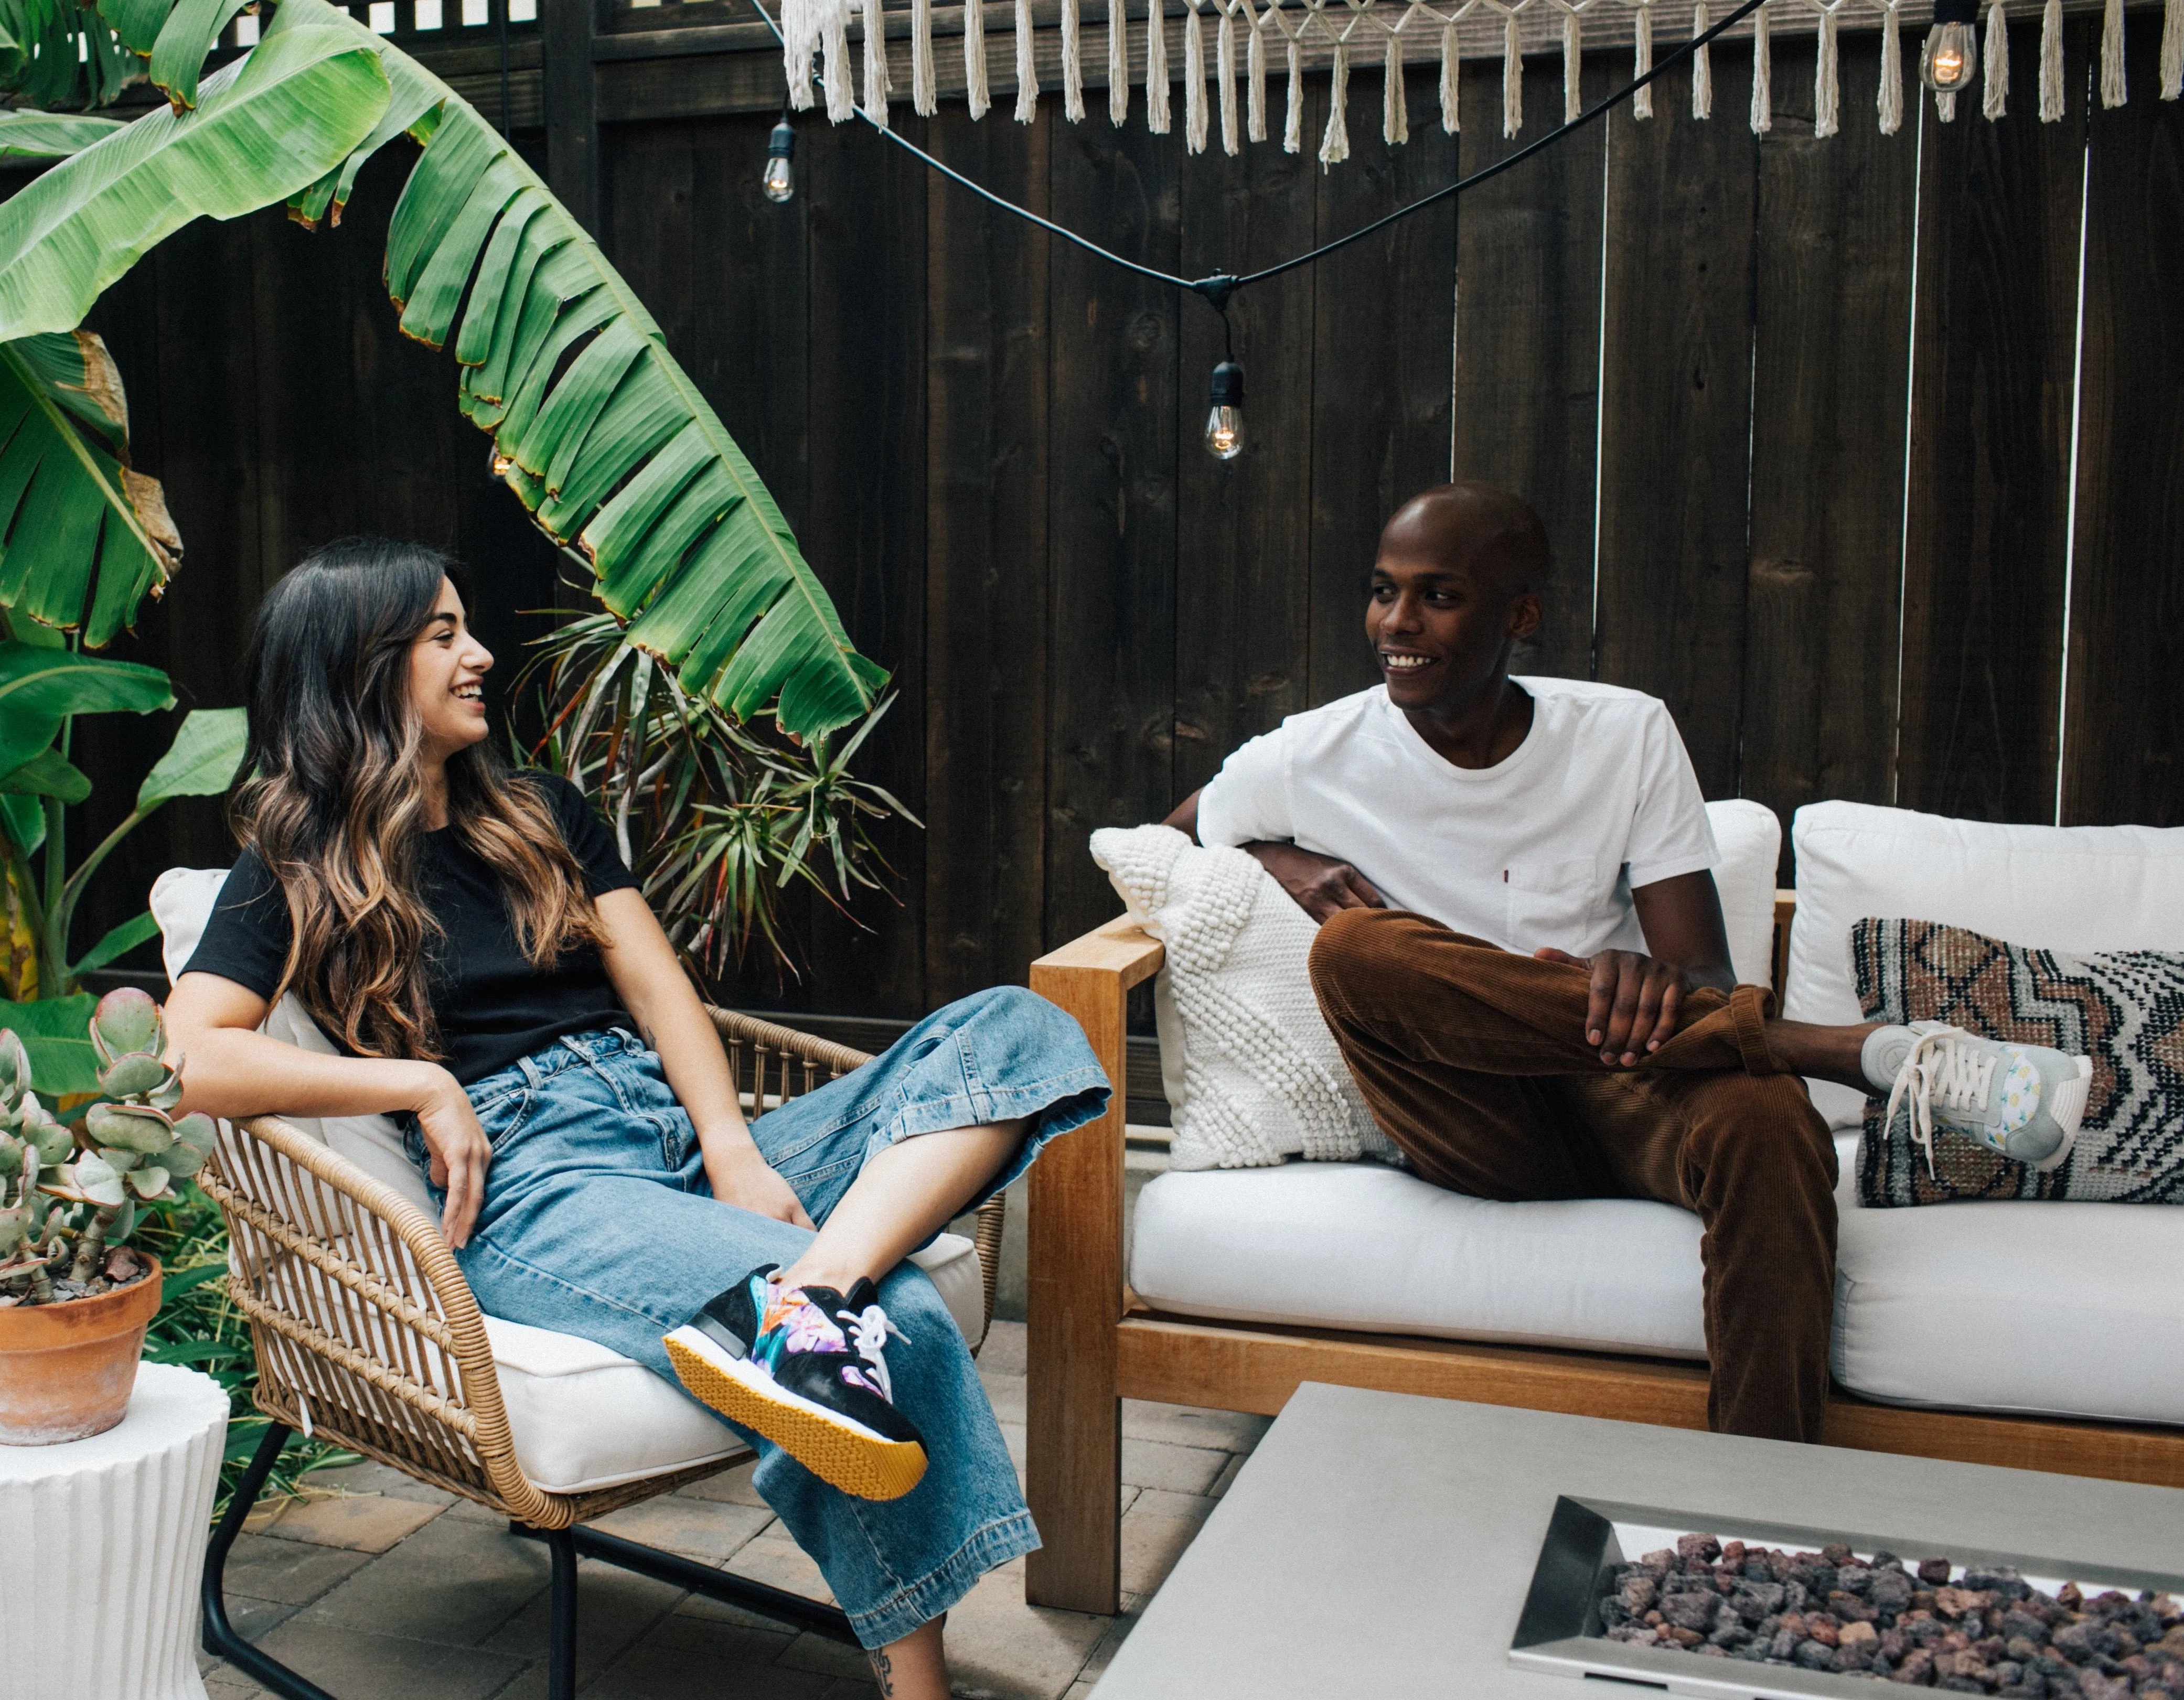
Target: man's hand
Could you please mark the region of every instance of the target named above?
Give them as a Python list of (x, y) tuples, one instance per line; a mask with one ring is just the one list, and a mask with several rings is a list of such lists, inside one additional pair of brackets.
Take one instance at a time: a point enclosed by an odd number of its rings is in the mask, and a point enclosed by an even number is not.
[(432, 1073), (414, 1109), (429, 1157), (428, 1173), (432, 1183), (446, 1192), (441, 1231), (451, 1247), (459, 1249), (466, 1245), (482, 1202), (486, 1175), (493, 1153), (465, 1092), (449, 1071), (431, 1064)]
[(811, 1230), (814, 1225), (792, 1187), (767, 1162), (747, 1135), (733, 1146), (722, 1140), (703, 1143), (705, 1169), (716, 1198), (759, 1214)]
[(1350, 864), (1303, 849), (1290, 842), (1257, 841), (1240, 847), (1254, 857), (1314, 920), (1321, 923), (1342, 908), (1387, 907), (1375, 887)]
[(1629, 1069), (1660, 1048), (1674, 1033), (1682, 998), (1693, 985), (1683, 969), (1636, 952), (1610, 950), (1587, 960), (1548, 947), (1534, 953), (1536, 958), (1589, 969), (1591, 981), (1585, 1031), (1586, 1043), (1599, 1047), (1602, 1063)]

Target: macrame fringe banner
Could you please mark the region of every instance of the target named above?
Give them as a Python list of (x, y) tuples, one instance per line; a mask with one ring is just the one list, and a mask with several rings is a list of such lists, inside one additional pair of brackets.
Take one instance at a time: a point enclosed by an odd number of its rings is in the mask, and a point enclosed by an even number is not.
[[(1160, 135), (1172, 129), (1171, 27), (1180, 29), (1184, 145), (1194, 154), (1209, 149), (1216, 119), (1224, 155), (1269, 139), (1268, 85), (1273, 42), (1279, 38), (1286, 85), (1279, 146), (1292, 155), (1304, 151), (1304, 67), (1307, 47), (1331, 69), (1328, 117), (1316, 153), (1323, 168), (1348, 159), (1350, 72), (1361, 53), (1368, 77), (1379, 60), (1382, 142), (1401, 147), (1411, 135), (1405, 73), (1412, 47), (1437, 58), (1440, 129), (1457, 135), (1465, 23), (1476, 54), (1480, 28), (1499, 25), (1502, 135), (1514, 140), (1524, 126), (1524, 14), (1552, 15), (1562, 58), (1563, 124), (1583, 114), (1583, 14), (1608, 0), (1184, 0), (1179, 17), (1167, 17), (1162, 0), (1134, 22), (1126, 0), (1107, 0), (1090, 22), (1105, 29), (1108, 119), (1121, 128), (1131, 110), (1133, 32), (1143, 29), (1146, 128)], [(882, 0), (782, 0), (780, 16), (789, 105), (801, 110), (815, 106), (814, 61), (824, 79), (826, 113), (835, 124), (861, 114), (886, 128), (893, 86)], [(1904, 124), (1907, 76), (1900, 0), (1766, 0), (1752, 17), (1750, 131), (1764, 135), (1772, 126), (1772, 37), (1778, 6), (1786, 19), (1815, 18), (1814, 136), (1831, 138), (1841, 130), (1839, 31), (1877, 8), (1881, 50), (1875, 116), (1880, 134), (1897, 135)], [(2044, 124), (2064, 118), (2066, 89), (2062, 0), (2044, 0), (2037, 42), (2036, 114)], [(2008, 21), (2003, 0), (1986, 0), (1981, 114), (1992, 122), (2007, 116), (2011, 63)], [(1084, 0), (1059, 0), (1060, 89), (1066, 122), (1085, 120)], [(894, 0), (909, 11), (911, 97), (920, 117), (939, 110), (933, 0)], [(1017, 122), (1035, 123), (1039, 92), (1032, 0), (1013, 0), (1009, 8)], [(983, 119), (992, 106), (985, 6), (974, 0), (961, 14), (965, 93), (972, 119)], [(2127, 102), (2124, 0), (2103, 0), (2097, 88), (2103, 109)], [(2184, 0), (2164, 0), (2158, 87), (2162, 101), (2184, 99)], [(1654, 69), (1654, 0), (1618, 0), (1630, 8), (1635, 78)], [(1713, 111), (1711, 48), (1701, 46), (1690, 58), (1691, 117), (1708, 120)], [(1631, 97), (1630, 117), (1646, 121), (1656, 114), (1650, 85)], [(1691, 35), (1712, 27), (1710, 0), (1693, 0)], [(1936, 96), (1936, 117), (1954, 121), (1956, 97)], [(1532, 50), (1546, 49), (1545, 30), (1534, 31)], [(852, 54), (853, 23), (862, 52)]]

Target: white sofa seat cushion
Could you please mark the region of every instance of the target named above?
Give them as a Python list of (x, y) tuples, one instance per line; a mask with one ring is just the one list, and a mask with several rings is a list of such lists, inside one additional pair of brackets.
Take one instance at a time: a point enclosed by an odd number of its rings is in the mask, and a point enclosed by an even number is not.
[(1129, 1285), (1143, 1301), (1162, 1311), (1230, 1319), (1703, 1358), (1698, 1218), (1674, 1206), (1630, 1199), (1497, 1203), (1447, 1191), (1406, 1172), (1368, 1163), (1291, 1163), (1278, 1168), (1167, 1172), (1146, 1183), (1135, 1208)]
[(2125, 1422), (2184, 1424), (2184, 1210), (2084, 1203), (1960, 1202), (1919, 1209), (1866, 1209), (1857, 1205), (1853, 1164), (1856, 1138), (1839, 1137), (1838, 1269), (1831, 1363), (1836, 1381), (1848, 1390), (1886, 1403)]
[[(485, 1320), (516, 1455), (526, 1475), (544, 1491), (565, 1493), (588, 1492), (718, 1459), (744, 1449), (741, 1440), (677, 1386), (609, 1347), (581, 1337), (488, 1317)], [(983, 1280), (979, 1258), (970, 1240), (944, 1234), (913, 1258), (932, 1280), (967, 1340), (978, 1340), (983, 1319)]]
[[(579, 1493), (712, 1461), (741, 1450), (743, 1442), (703, 1407), (638, 1362), (588, 1339), (488, 1317), (485, 1320), (519, 1462), (536, 1485), (547, 1492)], [(352, 1161), (437, 1221), (437, 1211), (389, 1117), (281, 1118)], [(170, 980), (178, 977), (202, 936), (227, 870), (174, 869), (159, 876), (150, 905), (162, 928), (164, 958)], [(983, 1272), (974, 1243), (945, 1232), (910, 1258), (931, 1278), (965, 1339), (976, 1349), (984, 1329)], [(290, 993), (269, 1015), (263, 1029), (270, 1036), (332, 1055), (334, 1047)]]

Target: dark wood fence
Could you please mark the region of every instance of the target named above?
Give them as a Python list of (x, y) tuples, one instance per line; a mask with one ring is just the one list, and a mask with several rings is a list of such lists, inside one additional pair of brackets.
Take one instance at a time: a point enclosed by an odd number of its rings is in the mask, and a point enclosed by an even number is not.
[[(1224, 466), (1199, 443), (1220, 324), (1201, 303), (1094, 261), (939, 181), (861, 125), (800, 125), (797, 200), (777, 208), (757, 193), (770, 111), (647, 120), (603, 92), (596, 159), (599, 227), (673, 345), (780, 498), (861, 648), (894, 670), (898, 698), (863, 765), (924, 820), (888, 834), (900, 902), (804, 914), (810, 970), (786, 988), (756, 973), (730, 992), (744, 1002), (900, 1018), (1000, 981), (1117, 907), (1084, 847), (1091, 829), (1155, 819), (1280, 716), (1370, 683), (1361, 596), (1379, 525), (1401, 499), (1455, 471), (1508, 483), (1546, 514), (1557, 558), (1548, 622), (1527, 666), (1634, 685), (1669, 700), (1710, 796), (1752, 795), (1780, 811), (1832, 796), (2003, 820), (2184, 824), (2184, 106), (2154, 98), (2159, 16), (2132, 14), (2128, 106), (2087, 109), (2092, 23), (2072, 19), (2066, 121), (2033, 120), (2027, 69), (2008, 120), (1911, 117), (1894, 138), (1875, 132), (1878, 39), (1842, 36), (1843, 134), (1814, 139), (1811, 41), (1776, 37), (1773, 131), (1748, 131), (1749, 53), (1716, 53), (1714, 119), (1695, 124), (1674, 72), (1650, 123), (1616, 115), (1466, 198), (1236, 299), (1251, 452)], [(512, 611), (549, 603), (554, 560), (484, 477), (484, 442), (454, 414), (452, 367), (399, 339), (376, 285), (383, 219), (407, 160), (376, 164), (343, 232), (309, 238), (270, 215), (179, 236), (102, 308), (191, 558), (136, 651), (176, 669), (200, 701), (226, 701), (238, 624), (261, 586), (306, 544), (359, 525), (409, 531), (460, 547), (484, 581), (488, 642), (520, 636)], [(958, 104), (896, 126), (979, 180), (1133, 258), (1190, 275), (1260, 266), (1351, 229), (1501, 154), (1498, 63), (1466, 63), (1460, 138), (1424, 120), (1396, 150), (1352, 110), (1352, 159), (1331, 172), (1261, 144), (1235, 160), (1105, 122), (970, 120)], [(114, 913), (165, 861), (220, 857), (214, 810), (181, 809), (110, 881)], [(1526, 136), (1560, 119), (1559, 76), (1529, 76)], [(134, 781), (134, 735), (100, 731), (96, 765)], [(1586, 63), (1589, 94), (1627, 75), (1624, 55)], [(1327, 79), (1313, 77), (1306, 134), (1324, 123)], [(1421, 74), (1410, 110), (1437, 109)]]

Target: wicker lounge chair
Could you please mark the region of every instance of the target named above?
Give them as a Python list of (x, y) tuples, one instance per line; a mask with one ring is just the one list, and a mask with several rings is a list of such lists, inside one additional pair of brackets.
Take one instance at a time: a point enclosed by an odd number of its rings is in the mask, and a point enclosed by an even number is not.
[[(223, 1127), (218, 1151), (200, 1181), (225, 1212), (231, 1236), (230, 1294), (251, 1321), (259, 1375), (254, 1403), (272, 1421), (209, 1547), (203, 1582), (204, 1648), (288, 1700), (332, 1700), (324, 1691), (246, 1641), (233, 1627), (224, 1601), (224, 1564), (282, 1446), (293, 1431), (317, 1436), (508, 1516), (515, 1531), (543, 1538), (551, 1558), (549, 1697), (564, 1700), (574, 1693), (578, 1558), (591, 1557), (855, 1646), (840, 1610), (583, 1526), (600, 1516), (747, 1462), (748, 1448), (578, 1494), (543, 1491), (520, 1464), (482, 1314), (436, 1225), (413, 1204), (319, 1141), (270, 1115)], [(710, 1011), (747, 1106), (755, 1114), (840, 1076), (870, 1059), (864, 1053), (731, 1012)], [(991, 1319), (1004, 1222), (1003, 1202), (996, 1197), (979, 1211), (975, 1244), (983, 1265), (984, 1316)]]

